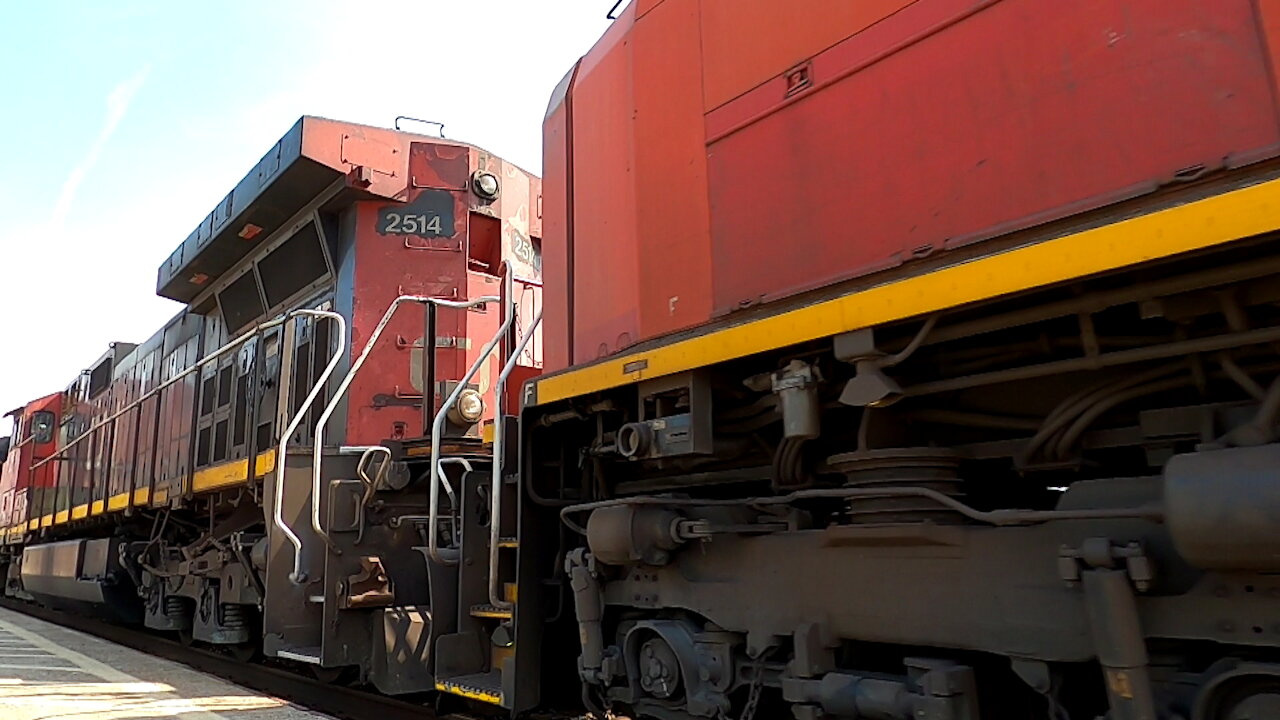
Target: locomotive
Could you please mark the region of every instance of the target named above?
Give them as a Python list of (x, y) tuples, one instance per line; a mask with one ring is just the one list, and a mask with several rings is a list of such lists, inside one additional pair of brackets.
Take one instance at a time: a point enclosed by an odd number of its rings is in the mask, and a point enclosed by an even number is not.
[[(450, 630), (431, 595), (448, 591), (444, 579), (428, 585), (428, 555), (453, 553), (458, 530), (455, 488), (464, 473), (488, 468), (508, 383), (518, 387), (540, 364), (537, 321), (540, 299), (538, 178), (477, 147), (410, 133), (305, 116), (284, 135), (159, 267), (157, 291), (186, 307), (144, 343), (115, 343), (65, 390), (19, 408), (0, 488), (0, 523), (5, 529), (6, 593), (57, 606), (91, 611), (250, 657), (261, 654), (309, 667), (325, 678), (352, 671), (385, 694), (435, 691), (432, 651), (436, 637)], [(430, 493), (421, 468), (434, 458), (441, 495)], [(423, 528), (439, 513), (444, 543), (428, 542)], [(425, 458), (411, 469), (399, 458)]]
[[(506, 717), (550, 710), (670, 720), (789, 718), (800, 720), (1239, 720), (1280, 716), (1280, 361), (1280, 89), (1272, 66), (1280, 48), (1280, 5), (1270, 0), (879, 0), (873, 1), (635, 0), (553, 91), (544, 123), (543, 180), (462, 144), (305, 118), (161, 269), (160, 291), (189, 308), (147, 345), (117, 345), (70, 389), (25, 406), (5, 464), (9, 592), (138, 618), (149, 627), (346, 676), (391, 694), (433, 690), (438, 707)], [(266, 261), (309, 222), (317, 229), (326, 274), (306, 282), (303, 260)], [(258, 304), (236, 312), (240, 274), (254, 274)], [(287, 301), (270, 302), (269, 282), (294, 288)], [(397, 317), (402, 304), (422, 304), (422, 317)]]

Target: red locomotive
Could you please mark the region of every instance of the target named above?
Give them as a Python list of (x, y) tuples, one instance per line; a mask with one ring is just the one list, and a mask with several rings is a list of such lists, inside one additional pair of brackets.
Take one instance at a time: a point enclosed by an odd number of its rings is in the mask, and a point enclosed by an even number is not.
[(556, 711), (668, 719), (925, 720), (1234, 720), (1280, 716), (1280, 643), (1276, 623), (1280, 449), (1280, 86), (1274, 78), (1280, 8), (1273, 0), (961, 1), (636, 0), (554, 91), (544, 125), (546, 184), (470, 145), (304, 118), (161, 268), (160, 291), (189, 307), (147, 344), (118, 344), (67, 391), (24, 407), (6, 460), (8, 590), (50, 603), (100, 607), (195, 640), (285, 660), (393, 694), (435, 690), (437, 710), (517, 716)]
[(523, 468), (528, 495), (546, 506), (539, 527), (564, 520), (563, 554), (583, 647), (575, 668), (590, 706), (658, 718), (1068, 718), (1237, 720), (1280, 715), (1280, 637), (1276, 633), (1280, 444), (1276, 237), (1280, 227), (1280, 89), (1275, 80), (1280, 5), (1273, 2), (1174, 0), (1050, 3), (1033, 0), (824, 2), (638, 0), (557, 88), (545, 124), (546, 373), (525, 391)]

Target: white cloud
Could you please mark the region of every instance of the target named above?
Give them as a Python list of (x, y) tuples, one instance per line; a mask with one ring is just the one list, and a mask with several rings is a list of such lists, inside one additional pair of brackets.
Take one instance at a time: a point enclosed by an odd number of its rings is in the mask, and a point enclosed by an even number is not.
[(86, 175), (92, 170), (102, 152), (124, 118), (129, 106), (144, 83), (150, 71), (148, 64), (128, 79), (116, 85), (106, 98), (106, 116), (105, 121), (89, 149), (78, 163), (71, 171), (63, 184), (49, 220), (50, 229), (54, 232), (60, 232), (64, 226), (77, 192)]

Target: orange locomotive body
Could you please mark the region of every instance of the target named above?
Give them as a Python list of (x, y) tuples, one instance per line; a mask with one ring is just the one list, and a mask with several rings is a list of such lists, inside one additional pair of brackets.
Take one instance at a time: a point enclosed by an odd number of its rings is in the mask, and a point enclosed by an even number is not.
[(548, 331), (568, 341), (549, 344), (549, 370), (580, 364), (765, 303), (901, 266), (909, 274), (924, 257), (936, 263), (1002, 249), (1001, 243), (977, 243), (1275, 156), (1280, 146), (1280, 120), (1272, 63), (1280, 44), (1274, 4), (1235, 0), (1207, 5), (1199, 0), (1045, 3), (1035, 0), (826, 0), (798, 3), (715, 0), (637, 0), (556, 89), (546, 121)]

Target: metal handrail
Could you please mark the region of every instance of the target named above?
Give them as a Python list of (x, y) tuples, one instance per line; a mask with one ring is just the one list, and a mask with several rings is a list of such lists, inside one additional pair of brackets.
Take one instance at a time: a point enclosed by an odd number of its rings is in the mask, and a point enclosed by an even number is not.
[[(465, 301), (455, 301), (420, 295), (403, 295), (396, 298), (389, 306), (359, 355), (346, 374), (316, 423), (313, 443), (312, 484), (313, 496), (311, 519), (313, 531), (324, 540), (329, 548), (334, 548), (335, 544), (322, 526), (320, 516), (321, 470), (325, 428), (329, 419), (345, 395), (352, 381), (367, 359), (373, 347), (400, 306), (406, 303), (432, 304), (446, 308), (466, 309), (500, 301), (496, 296), (485, 296)], [(433, 388), (424, 388), (424, 403), (434, 392)]]
[(306, 575), (302, 571), (302, 541), (283, 516), (283, 493), (287, 447), (288, 441), (323, 390), (330, 376), (342, 358), (346, 347), (346, 322), (342, 315), (333, 311), (303, 310), (292, 313), (332, 319), (338, 328), (336, 346), (328, 363), (298, 410), (294, 414), (286, 428), (281, 434), (276, 456), (276, 475), (273, 494), (273, 521), (294, 547), (294, 565), (289, 579), (297, 585), (306, 581)]
[(478, 356), (465, 375), (455, 386), (433, 418), (431, 440), (429, 520), (428, 529), (428, 554), (433, 561), (448, 565), (457, 564), (457, 559), (443, 557), (440, 552), (438, 537), (439, 504), (440, 449), (445, 418), (468, 384), (509, 331), (514, 321), (515, 312), (513, 278), (513, 273), (508, 262), (503, 261), (504, 293), (504, 318), (498, 330), (481, 350)]
[(300, 309), (289, 312), (251, 328), (188, 368), (144, 394), (139, 398), (85, 430), (73, 440), (48, 457), (31, 466), (32, 471), (50, 461), (67, 459), (60, 456), (101, 428), (133, 409), (189, 375), (265, 330), (278, 326), (298, 315), (307, 315), (322, 314), (341, 317), (327, 311)]
[(489, 558), (489, 599), (493, 606), (509, 610), (514, 604), (505, 600), (498, 591), (499, 546), (501, 538), (500, 522), (502, 509), (501, 492), (501, 483), (504, 434), (501, 409), (507, 381), (529, 343), (542, 319), (542, 310), (540, 307), (531, 324), (502, 369), (494, 388), (494, 396), (496, 412), (492, 447), (490, 529)]

